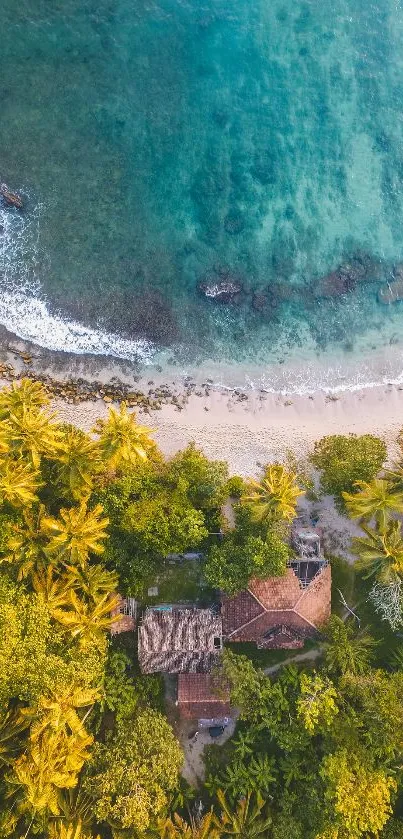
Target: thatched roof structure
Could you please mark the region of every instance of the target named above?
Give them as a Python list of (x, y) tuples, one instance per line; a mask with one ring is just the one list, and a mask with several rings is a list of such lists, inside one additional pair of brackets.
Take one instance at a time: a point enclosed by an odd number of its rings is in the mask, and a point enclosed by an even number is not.
[(194, 607), (164, 606), (160, 607), (147, 608), (138, 631), (138, 654), (140, 666), (143, 673), (165, 672), (172, 673), (209, 673), (222, 649), (222, 617), (213, 609), (199, 609)]

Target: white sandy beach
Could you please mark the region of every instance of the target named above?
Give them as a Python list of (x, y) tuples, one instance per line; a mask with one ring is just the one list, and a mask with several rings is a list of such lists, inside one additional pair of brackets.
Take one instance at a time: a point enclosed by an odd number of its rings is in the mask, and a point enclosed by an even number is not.
[[(260, 464), (283, 459), (289, 449), (302, 459), (312, 449), (314, 442), (326, 434), (369, 433), (377, 434), (386, 441), (391, 460), (397, 455), (396, 438), (403, 424), (403, 388), (384, 385), (353, 392), (344, 392), (331, 398), (320, 392), (313, 396), (284, 397), (272, 394), (251, 394), (246, 402), (241, 402), (226, 393), (213, 391), (206, 397), (190, 396), (188, 405), (180, 411), (172, 405), (163, 405), (161, 409), (145, 416), (140, 413), (141, 421), (155, 429), (155, 438), (164, 454), (171, 455), (193, 440), (209, 457), (228, 460), (231, 472), (245, 476), (257, 474)], [(107, 414), (107, 405), (101, 400), (73, 405), (55, 399), (54, 405), (63, 420), (72, 422), (87, 431), (91, 429), (97, 417)]]

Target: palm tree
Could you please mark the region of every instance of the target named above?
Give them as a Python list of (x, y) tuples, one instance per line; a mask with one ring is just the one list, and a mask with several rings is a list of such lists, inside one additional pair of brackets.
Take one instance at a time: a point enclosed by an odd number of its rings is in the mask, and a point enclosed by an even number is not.
[(179, 814), (175, 813), (172, 818), (159, 820), (157, 827), (158, 834), (161, 839), (220, 839), (220, 833), (218, 828), (215, 824), (215, 818), (211, 810), (200, 819), (190, 816), (190, 823), (186, 822)]
[(51, 617), (54, 617), (54, 611), (59, 609), (69, 603), (69, 595), (72, 589), (68, 576), (55, 577), (53, 567), (48, 565), (46, 569), (33, 572), (32, 577), (32, 586), (34, 591), (48, 607)]
[(79, 507), (60, 510), (59, 518), (47, 517), (43, 520), (43, 529), (49, 538), (47, 552), (50, 557), (56, 557), (61, 563), (85, 566), (90, 553), (98, 555), (102, 554), (104, 550), (102, 543), (108, 536), (106, 529), (110, 519), (102, 517), (103, 511), (102, 505), (98, 504), (91, 510), (87, 509), (86, 503), (82, 502)]
[(393, 670), (403, 671), (403, 644), (400, 644), (393, 652), (390, 657), (390, 665)]
[(350, 624), (346, 623), (337, 616), (333, 614), (324, 630), (326, 639), (325, 646), (325, 662), (329, 672), (338, 676), (348, 673), (355, 675), (361, 675), (367, 671), (370, 666), (376, 641), (363, 630), (355, 632)]
[(80, 647), (84, 649), (96, 639), (103, 637), (104, 633), (109, 630), (115, 621), (119, 619), (118, 615), (110, 614), (118, 605), (118, 597), (105, 594), (94, 604), (88, 604), (81, 600), (72, 589), (68, 595), (67, 607), (56, 608), (52, 610), (52, 617), (68, 630), (74, 638), (78, 639)]
[(12, 452), (29, 459), (35, 469), (39, 468), (42, 455), (51, 456), (58, 450), (59, 442), (58, 426), (51, 422), (56, 415), (43, 411), (23, 406), (17, 413), (9, 413), (8, 424), (10, 428), (10, 448)]
[(235, 747), (235, 753), (238, 758), (242, 760), (249, 756), (253, 754), (254, 745), (256, 741), (256, 732), (252, 729), (247, 729), (246, 732), (239, 732), (236, 739), (233, 740), (233, 744)]
[[(77, 738), (86, 739), (88, 735), (84, 725), (85, 720), (100, 695), (97, 689), (84, 688), (80, 685), (74, 683), (67, 686), (61, 686), (49, 691), (46, 695), (41, 696), (36, 709), (28, 708), (21, 711), (22, 716), (34, 721), (31, 727), (30, 736), (32, 743), (39, 739), (48, 727), (57, 734), (73, 735)], [(87, 709), (83, 720), (78, 713), (82, 709)]]
[[(93, 834), (91, 829), (94, 821), (94, 801), (87, 791), (85, 792), (80, 781), (75, 788), (71, 789), (60, 790), (58, 794), (59, 817), (50, 820), (48, 827), (49, 833), (49, 839), (92, 839)], [(100, 839), (99, 835), (95, 839)]]
[[(81, 820), (79, 819), (69, 822), (61, 818), (56, 818), (49, 823), (47, 835), (49, 839), (92, 839), (92, 832), (87, 832)], [(100, 839), (99, 834), (96, 839)]]
[(21, 748), (19, 741), (19, 735), (28, 728), (28, 722), (22, 716), (19, 711), (5, 711), (0, 714), (0, 767), (2, 770), (6, 767), (10, 766)]
[(100, 462), (98, 446), (81, 430), (73, 426), (61, 427), (62, 435), (59, 448), (54, 455), (57, 464), (56, 469), (57, 480), (63, 489), (67, 490), (70, 496), (77, 501), (87, 498), (91, 492), (93, 485), (93, 476), (99, 467)]
[(387, 521), (391, 513), (403, 513), (403, 491), (396, 489), (390, 481), (383, 479), (374, 478), (371, 482), (360, 481), (354, 482), (360, 491), (354, 494), (343, 492), (342, 495), (346, 504), (347, 510), (351, 518), (356, 519), (368, 520), (375, 518), (378, 525), (382, 528), (386, 527)]
[(250, 506), (256, 521), (261, 522), (266, 522), (284, 520), (290, 523), (295, 516), (298, 497), (304, 494), (297, 484), (297, 477), (295, 473), (289, 472), (280, 464), (276, 464), (267, 467), (263, 478), (260, 482), (249, 480), (249, 493), (241, 498), (241, 502)]
[(86, 599), (96, 603), (103, 594), (112, 592), (116, 590), (118, 583), (118, 575), (114, 572), (106, 570), (102, 565), (88, 565), (83, 568), (78, 566), (66, 566), (67, 576), (70, 583), (80, 595), (84, 595)]
[(253, 756), (249, 764), (248, 769), (250, 780), (250, 788), (258, 794), (267, 793), (270, 787), (276, 779), (275, 768), (275, 762), (273, 758), (267, 755), (258, 754)]
[(256, 794), (254, 803), (250, 792), (239, 801), (235, 810), (230, 805), (226, 800), (223, 792), (220, 789), (216, 795), (222, 811), (220, 818), (215, 817), (215, 822), (221, 833), (222, 837), (233, 836), (242, 839), (255, 839), (266, 835), (271, 826), (272, 822), (271, 816), (267, 812), (264, 800), (260, 794)]
[(8, 457), (0, 460), (0, 503), (8, 503), (15, 507), (24, 507), (31, 506), (37, 499), (37, 492), (41, 485), (38, 473), (32, 465), (21, 460), (14, 460)]
[(396, 520), (390, 520), (385, 528), (374, 530), (363, 524), (362, 528), (367, 537), (358, 537), (353, 540), (353, 549), (360, 557), (356, 563), (356, 568), (365, 572), (365, 579), (374, 576), (382, 583), (387, 584), (398, 574), (403, 575), (403, 540), (401, 532), (401, 522)]
[(3, 389), (0, 393), (0, 421), (9, 418), (10, 414), (17, 414), (22, 412), (24, 408), (35, 410), (39, 410), (45, 407), (49, 404), (49, 398), (44, 386), (40, 383), (28, 378), (22, 378), (18, 383), (14, 381), (9, 387)]
[(11, 436), (11, 427), (5, 420), (1, 421), (0, 436), (0, 456), (3, 457), (10, 454)]
[(139, 425), (136, 420), (136, 414), (128, 412), (126, 404), (122, 401), (119, 410), (110, 407), (107, 419), (98, 419), (93, 432), (99, 435), (99, 445), (104, 463), (112, 469), (117, 470), (136, 465), (147, 460), (148, 456), (156, 449), (156, 445), (150, 438), (151, 429), (145, 426)]
[(31, 509), (21, 511), (21, 519), (11, 526), (7, 546), (10, 553), (5, 557), (5, 561), (12, 563), (17, 569), (17, 579), (21, 580), (33, 573), (39, 573), (45, 570), (49, 563), (46, 551), (47, 539), (42, 530), (42, 521), (46, 514), (45, 508), (42, 504)]
[(90, 757), (89, 747), (93, 741), (92, 735), (88, 735), (84, 738), (64, 735), (47, 728), (43, 733), (41, 737), (35, 740), (30, 739), (26, 751), (13, 764), (12, 771), (5, 777), (9, 788), (9, 795), (16, 799), (21, 810), (29, 809), (33, 817), (37, 814), (45, 815), (49, 813), (54, 816), (59, 815), (60, 809), (58, 799), (58, 790), (73, 787), (77, 784), (79, 774), (85, 761)]

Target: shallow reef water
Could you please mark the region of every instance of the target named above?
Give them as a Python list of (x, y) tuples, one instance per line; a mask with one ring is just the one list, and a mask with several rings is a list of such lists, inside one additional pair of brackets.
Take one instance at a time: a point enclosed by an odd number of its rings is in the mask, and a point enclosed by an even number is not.
[[(316, 361), (330, 372), (365, 358), (365, 377), (399, 376), (403, 369), (403, 302), (380, 303), (378, 291), (396, 280), (403, 257), (403, 8), (401, 0), (297, 0), (73, 0), (1, 0), (2, 47), (0, 53), (0, 178), (26, 197), (24, 215), (0, 207), (0, 321), (18, 334), (54, 349), (152, 359), (154, 347), (162, 348), (179, 370), (221, 365), (221, 379), (231, 365), (263, 382), (278, 381), (280, 371), (309, 367), (313, 381)], [(371, 359), (381, 355), (384, 368), (371, 372)]]

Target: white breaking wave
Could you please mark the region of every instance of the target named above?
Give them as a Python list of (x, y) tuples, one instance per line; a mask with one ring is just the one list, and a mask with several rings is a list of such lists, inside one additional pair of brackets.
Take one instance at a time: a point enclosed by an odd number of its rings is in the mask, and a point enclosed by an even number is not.
[(24, 340), (28, 340), (46, 349), (68, 353), (112, 356), (119, 359), (149, 363), (155, 353), (155, 347), (145, 339), (131, 340), (66, 319), (60, 314), (52, 314), (40, 293), (40, 282), (37, 276), (37, 267), (39, 260), (39, 224), (42, 206), (38, 204), (26, 214), (0, 208), (0, 322), (6, 329)]
[[(45, 261), (39, 247), (39, 225), (42, 206), (38, 204), (26, 214), (0, 208), (0, 322), (9, 332), (48, 350), (80, 355), (85, 354), (108, 356), (127, 361), (139, 361), (146, 365), (154, 362), (157, 350), (153, 344), (145, 339), (132, 340), (66, 319), (59, 313), (52, 313), (41, 292), (38, 265)], [(248, 372), (248, 364), (233, 365), (211, 361), (211, 368), (203, 366), (198, 370), (181, 370), (179, 377), (195, 374), (211, 378), (214, 387), (221, 389), (261, 390), (281, 394), (310, 395), (320, 390), (331, 395), (347, 390), (353, 391), (385, 384), (403, 385), (403, 353), (394, 347), (382, 353), (375, 353), (369, 358), (358, 358), (348, 364), (344, 361), (335, 363), (335, 359), (314, 363), (306, 360), (283, 366), (276, 365)], [(177, 367), (171, 374), (177, 376), (179, 371)]]
[(140, 339), (131, 341), (115, 335), (89, 328), (77, 322), (67, 320), (56, 314), (51, 314), (43, 300), (13, 292), (2, 292), (0, 296), (0, 322), (6, 329), (22, 338), (50, 350), (79, 354), (89, 354), (111, 356), (122, 360), (150, 362), (155, 351), (153, 345), (145, 340)]

